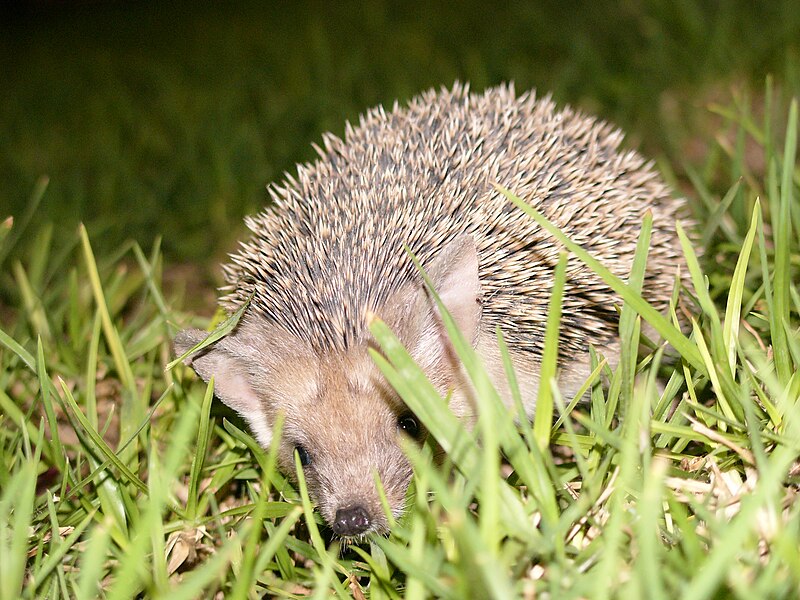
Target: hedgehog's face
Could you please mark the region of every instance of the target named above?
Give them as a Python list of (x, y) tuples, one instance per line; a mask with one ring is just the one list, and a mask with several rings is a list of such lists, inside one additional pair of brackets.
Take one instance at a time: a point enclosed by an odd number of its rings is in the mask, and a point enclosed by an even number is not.
[[(283, 328), (247, 312), (234, 332), (188, 360), (206, 382), (214, 377), (216, 395), (245, 418), (261, 445), (268, 448), (272, 440), (272, 427), (281, 413), (284, 421), (279, 450), (280, 466), (289, 475), (295, 474), (295, 454), (299, 457), (311, 492), (324, 518), (339, 536), (351, 537), (388, 530), (388, 519), (384, 513), (376, 480), (380, 480), (390, 509), (396, 518), (402, 513), (412, 470), (400, 444), (403, 435), (419, 440), (425, 435), (415, 417), (408, 411), (369, 357), (368, 308), (362, 310), (364, 341), (345, 350), (321, 352)], [(457, 414), (465, 414), (463, 399), (467, 389), (459, 363), (445, 333), (438, 310), (420, 281), (410, 282), (376, 311), (389, 325), (442, 394), (452, 393), (451, 406)], [(462, 236), (428, 266), (428, 272), (441, 298), (463, 332), (476, 339), (480, 317), (477, 255), (471, 238)], [(205, 338), (206, 332), (189, 329), (176, 336), (175, 346), (181, 354)]]
[[(225, 338), (203, 353), (192, 358), (192, 365), (205, 380), (215, 377), (215, 393), (245, 418), (262, 446), (268, 447), (272, 441), (272, 427), (282, 414), (283, 427), (278, 449), (279, 466), (286, 473), (295, 476), (295, 454), (299, 458), (309, 490), (325, 520), (338, 536), (357, 537), (372, 532), (387, 533), (388, 524), (376, 479), (380, 482), (394, 518), (402, 514), (412, 472), (410, 464), (402, 449), (402, 436), (422, 441), (425, 433), (414, 415), (408, 411), (370, 359), (366, 346), (321, 357), (307, 348), (297, 339), (276, 327), (248, 320), (242, 323), (234, 334)], [(180, 347), (193, 345), (184, 332), (175, 343)]]
[(421, 441), (425, 433), (414, 415), (409, 412), (373, 365), (366, 352), (353, 352), (345, 356), (327, 357), (318, 361), (316, 369), (302, 376), (308, 384), (304, 394), (295, 396), (289, 405), (280, 405), (285, 415), (279, 454), (280, 463), (285, 473), (295, 473), (295, 453), (300, 460), (309, 489), (323, 517), (337, 535), (351, 537), (371, 532), (387, 532), (388, 524), (376, 480), (380, 481), (390, 510), (397, 519), (402, 513), (412, 472), (410, 464), (401, 447), (401, 437), (406, 436)]

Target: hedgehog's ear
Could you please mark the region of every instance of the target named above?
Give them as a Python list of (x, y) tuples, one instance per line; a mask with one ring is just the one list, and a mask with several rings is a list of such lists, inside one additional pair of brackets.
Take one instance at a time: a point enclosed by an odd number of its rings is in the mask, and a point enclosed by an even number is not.
[[(461, 234), (445, 246), (431, 262), (427, 269), (427, 273), (435, 291), (447, 310), (454, 319), (460, 330), (469, 342), (474, 343), (477, 336), (482, 311), (477, 249), (473, 237), (467, 234)], [(429, 304), (439, 321), (439, 312), (432, 295), (429, 300)]]
[[(388, 302), (381, 315), (422, 368), (432, 373), (443, 361), (453, 361), (455, 356), (435, 300), (421, 280), (407, 286)], [(474, 344), (476, 340), (481, 316), (481, 292), (478, 274), (478, 259), (476, 247), (472, 237), (465, 234), (456, 238), (445, 246), (436, 257), (426, 265), (426, 271), (433, 288), (467, 340)]]
[[(197, 352), (186, 359), (185, 363), (193, 368), (206, 383), (214, 376), (214, 394), (247, 420), (260, 443), (265, 446), (269, 444), (270, 428), (264, 426), (264, 410), (254, 385), (252, 349), (240, 339), (241, 335), (235, 332), (217, 341), (211, 346)], [(197, 329), (188, 329), (178, 333), (174, 342), (175, 353), (179, 356), (208, 337), (208, 332)], [(254, 426), (255, 419), (259, 427)]]

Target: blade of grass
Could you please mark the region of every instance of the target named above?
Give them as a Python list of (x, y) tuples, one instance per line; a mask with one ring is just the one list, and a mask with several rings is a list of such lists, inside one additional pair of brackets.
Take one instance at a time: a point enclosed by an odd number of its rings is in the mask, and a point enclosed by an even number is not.
[(787, 383), (793, 371), (784, 325), (790, 323), (791, 249), (791, 237), (793, 194), (793, 178), (796, 154), (798, 117), (798, 102), (795, 98), (790, 106), (783, 160), (781, 180), (779, 213), (772, 216), (772, 222), (775, 250), (773, 294), (774, 292), (773, 312), (770, 316), (770, 327), (776, 370), (780, 381)]
[(544, 347), (541, 362), (539, 383), (533, 427), (533, 436), (541, 451), (549, 446), (554, 413), (553, 406), (553, 386), (557, 385), (556, 372), (558, 361), (560, 321), (566, 275), (567, 257), (566, 253), (561, 252), (553, 274), (554, 281), (549, 302)]
[(27, 558), (28, 540), (34, 505), (37, 464), (33, 461), (22, 463), (16, 473), (14, 473), (0, 496), (0, 598), (21, 598)]
[(52, 332), (41, 300), (34, 289), (21, 262), (15, 261), (12, 267), (17, 285), (28, 319), (35, 334), (48, 340), (52, 338)]
[(330, 582), (337, 596), (343, 600), (347, 599), (347, 594), (335, 574), (336, 570), (346, 576), (347, 574), (330, 555), (326, 549), (315, 520), (301, 463), (298, 455), (295, 451), (294, 455), (297, 478), (305, 519), (313, 547), (316, 552), (316, 557), (310, 557), (322, 567), (321, 571), (325, 580)]
[[(624, 302), (619, 321), (620, 364), (619, 375), (620, 392), (623, 403), (618, 412), (616, 404), (618, 396), (610, 397), (606, 410), (611, 414), (619, 412), (624, 416), (630, 404), (634, 388), (634, 381), (640, 336), (641, 321), (630, 303)], [(627, 283), (635, 294), (640, 295), (645, 277), (653, 220), (651, 211), (647, 210), (644, 216), (635, 251)]]
[[(719, 358), (726, 356), (723, 341), (722, 327), (717, 309), (708, 291), (707, 285), (696, 255), (693, 250), (691, 241), (680, 224), (677, 225), (677, 232), (696, 296), (704, 313), (708, 317), (711, 329), (710, 342), (711, 355)], [(729, 372), (727, 376), (733, 376)], [(727, 362), (723, 363), (727, 366)]]
[(107, 555), (110, 544), (110, 530), (114, 525), (112, 518), (108, 516), (95, 526), (87, 537), (89, 538), (86, 550), (81, 556), (80, 569), (78, 576), (78, 584), (75, 594), (77, 600), (92, 600), (98, 597), (101, 592), (101, 583), (106, 566)]
[(236, 326), (249, 305), (250, 298), (236, 311), (211, 332), (207, 337), (197, 344), (172, 361), (166, 366), (166, 370), (170, 371), (177, 365), (182, 363), (187, 357), (200, 350), (214, 343), (229, 334)]
[(0, 328), (0, 342), (14, 354), (19, 357), (32, 373), (36, 373), (36, 361), (32, 354), (31, 354), (20, 344), (5, 332)]
[(735, 229), (729, 225), (730, 217), (729, 210), (731, 205), (738, 195), (741, 182), (737, 180), (717, 205), (712, 213), (705, 223), (700, 244), (700, 248), (708, 248), (717, 229), (721, 228), (725, 231), (725, 235), (733, 242), (738, 242), (738, 236)]
[(204, 395), (202, 406), (200, 412), (200, 420), (197, 437), (196, 450), (193, 456), (192, 461), (189, 478), (189, 485), (187, 506), (186, 513), (187, 518), (193, 520), (199, 516), (197, 511), (198, 503), (198, 491), (201, 478), (201, 474), (208, 449), (210, 434), (210, 411), (213, 398), (213, 383), (210, 382)]
[(91, 425), (80, 409), (75, 400), (67, 385), (63, 380), (59, 378), (59, 382), (61, 386), (63, 394), (62, 399), (69, 408), (71, 414), (73, 414), (83, 429), (88, 435), (92, 442), (92, 450), (100, 456), (104, 456), (112, 464), (116, 467), (129, 483), (131, 483), (140, 490), (143, 494), (148, 494), (148, 488), (121, 460), (117, 455), (106, 443), (100, 435)]
[[(0, 223), (0, 251), (2, 251), (4, 242), (7, 238), (13, 227), (14, 221), (13, 216), (8, 216), (3, 219)], [(0, 265), (2, 262), (0, 259)]]
[(133, 250), (137, 261), (144, 275), (147, 286), (160, 313), (166, 318), (169, 316), (170, 312), (164, 299), (160, 289), (155, 280), (155, 270), (153, 266), (159, 255), (158, 251), (159, 245), (158, 241), (154, 244), (153, 253), (149, 261), (145, 256), (141, 248), (138, 244), (133, 244)]
[(755, 237), (760, 224), (760, 202), (756, 201), (751, 220), (751, 224), (744, 241), (732, 278), (725, 314), (725, 319), (723, 327), (723, 340), (727, 349), (729, 369), (731, 373), (735, 372), (736, 356), (736, 343), (739, 337), (742, 302), (745, 285), (745, 279)]
[(103, 290), (95, 258), (85, 226), (80, 225), (79, 232), (82, 244), (85, 262), (90, 280), (92, 290), (102, 322), (105, 337), (113, 358), (118, 374), (123, 385), (135, 399), (137, 392), (129, 361), (126, 356), (122, 342), (115, 327), (114, 327)]
[(38, 376), (41, 400), (47, 420), (50, 433), (50, 442), (53, 446), (53, 456), (54, 462), (59, 472), (63, 474), (67, 471), (65, 463), (65, 453), (60, 438), (57, 420), (52, 402), (51, 394), (52, 384), (50, 379), (47, 374), (45, 365), (44, 354), (41, 338), (37, 339), (37, 367), (36, 371)]
[(27, 227), (31, 221), (47, 189), (49, 182), (49, 177), (43, 176), (37, 180), (23, 216), (13, 221), (13, 227), (10, 232), (0, 244), (0, 266), (2, 266), (5, 260), (11, 251), (22, 237)]

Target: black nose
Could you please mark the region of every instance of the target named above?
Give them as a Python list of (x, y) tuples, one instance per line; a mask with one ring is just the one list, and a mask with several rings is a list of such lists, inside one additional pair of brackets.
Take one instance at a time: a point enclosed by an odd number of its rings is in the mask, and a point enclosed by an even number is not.
[(356, 505), (350, 507), (339, 509), (336, 512), (334, 521), (332, 525), (334, 532), (338, 535), (347, 537), (362, 534), (370, 527), (370, 519), (366, 510), (362, 506)]

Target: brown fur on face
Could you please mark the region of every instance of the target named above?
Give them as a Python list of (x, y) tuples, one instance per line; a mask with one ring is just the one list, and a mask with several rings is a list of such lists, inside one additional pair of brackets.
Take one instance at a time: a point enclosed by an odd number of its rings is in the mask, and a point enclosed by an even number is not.
[[(272, 439), (272, 426), (280, 412), (285, 416), (278, 461), (284, 473), (295, 474), (295, 452), (307, 460), (303, 470), (311, 493), (325, 519), (339, 535), (350, 537), (387, 530), (388, 524), (375, 483), (375, 474), (379, 477), (393, 516), (400, 517), (412, 474), (411, 467), (399, 444), (399, 421), (410, 414), (369, 357), (372, 342), (366, 325), (373, 311), (364, 311), (361, 316), (364, 334), (362, 343), (343, 351), (335, 348), (321, 353), (285, 329), (247, 312), (233, 333), (188, 359), (190, 364), (207, 381), (215, 377), (215, 394), (246, 418), (261, 446), (268, 447)], [(446, 335), (435, 303), (420, 281), (403, 289), (375, 313), (385, 319), (443, 395), (453, 390), (454, 410), (461, 414), (473, 414), (466, 406), (469, 388)], [(477, 258), (473, 241), (465, 235), (429, 266), (429, 273), (446, 306), (469, 339), (475, 339), (480, 318), (480, 287), (477, 277)], [(186, 330), (175, 339), (178, 354), (186, 351), (207, 335), (199, 330)]]
[(370, 522), (369, 531), (387, 531), (388, 524), (375, 483), (375, 474), (379, 476), (394, 517), (399, 517), (405, 503), (405, 497), (412, 473), (410, 465), (399, 444), (398, 420), (407, 414), (407, 410), (370, 360), (365, 347), (344, 357), (332, 356), (322, 358), (313, 376), (316, 381), (316, 394), (295, 398), (294, 402), (282, 408), (286, 413), (279, 457), (282, 468), (290, 474), (294, 469), (294, 451), (299, 445), (304, 448), (311, 460), (304, 470), (311, 495), (316, 499), (323, 518), (337, 529), (337, 510), (358, 506), (365, 510)]
[[(402, 514), (412, 473), (411, 466), (401, 447), (399, 421), (410, 413), (370, 359), (367, 344), (344, 354), (316, 355), (291, 335), (264, 324), (247, 320), (230, 336), (217, 343), (211, 350), (194, 356), (190, 363), (205, 380), (214, 375), (220, 383), (215, 389), (218, 396), (241, 413), (263, 447), (272, 443), (271, 425), (282, 412), (284, 421), (278, 456), (280, 468), (294, 479), (295, 453), (301, 447), (308, 460), (303, 469), (310, 493), (325, 520), (340, 535), (348, 537), (388, 531), (388, 523), (375, 482), (375, 474), (379, 477), (393, 516), (397, 518)], [(368, 523), (360, 530), (343, 524), (342, 512), (359, 506)], [(185, 332), (179, 343), (189, 343)], [(192, 341), (205, 333), (197, 331)], [(279, 351), (283, 353), (280, 360), (275, 359)], [(268, 349), (269, 341), (277, 344)]]

